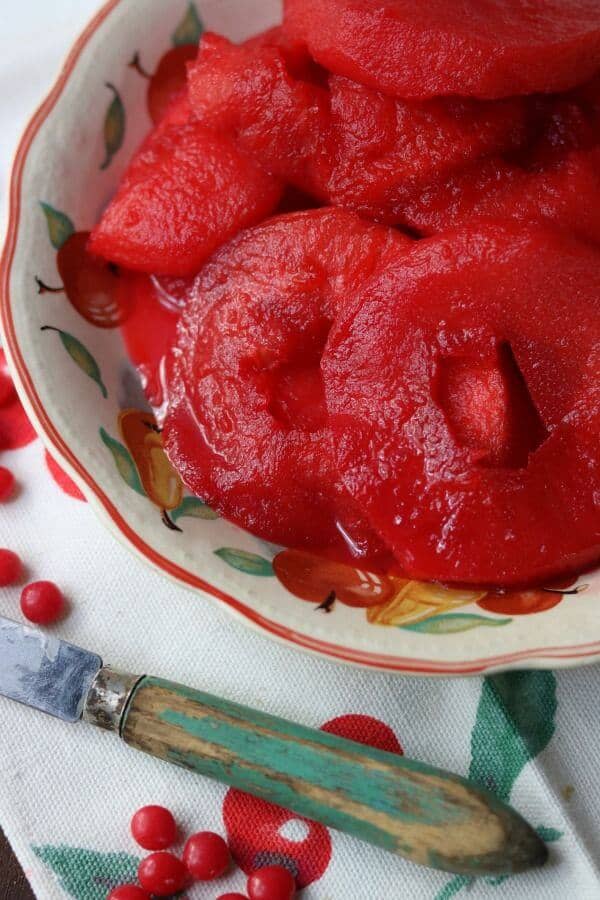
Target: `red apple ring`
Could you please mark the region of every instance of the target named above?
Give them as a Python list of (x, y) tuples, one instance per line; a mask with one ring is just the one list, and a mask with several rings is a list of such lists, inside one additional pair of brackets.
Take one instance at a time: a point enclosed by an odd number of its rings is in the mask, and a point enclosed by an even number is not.
[[(419, 242), (393, 266), (367, 284), (331, 332), (322, 367), (338, 462), (346, 486), (411, 578), (507, 586), (541, 582), (593, 564), (600, 558), (600, 252), (550, 229), (489, 222)], [(511, 410), (523, 408), (531, 424), (530, 433), (510, 427)], [(506, 373), (502, 357), (512, 355), (513, 373)], [(490, 379), (490, 366), (498, 367), (498, 379)]]
[(165, 449), (189, 488), (229, 519), (274, 543), (357, 558), (378, 556), (383, 547), (340, 482), (335, 466), (319, 365), (327, 334), (342, 302), (356, 290), (356, 285), (396, 255), (404, 252), (409, 240), (394, 230), (364, 222), (357, 216), (342, 210), (324, 209), (281, 216), (240, 235), (216, 253), (198, 276), (195, 295), (182, 314), (168, 392), (172, 399), (164, 425)]
[(285, 27), (290, 37), (305, 41), (313, 57), (329, 70), (396, 96), (420, 99), (440, 95), (457, 95), (493, 98), (538, 92), (563, 91), (589, 78), (600, 66), (600, 6), (596, 0), (498, 0), (462, 0), (458, 2), (435, 0), (419, 3), (414, 0), (285, 0)]
[(175, 125), (170, 118), (151, 133), (130, 162), (116, 194), (93, 231), (89, 246), (92, 252), (127, 268), (152, 274), (184, 276), (195, 274), (207, 257), (222, 243), (243, 228), (261, 220), (277, 206), (281, 193), (280, 184), (254, 161), (241, 152), (229, 138), (212, 133), (195, 121)]
[[(327, 82), (315, 83), (296, 67), (291, 69), (289, 55), (281, 46), (253, 42), (238, 46), (219, 36), (208, 33), (203, 36), (197, 61), (190, 68), (190, 103), (197, 118), (210, 127), (234, 134), (237, 144), (277, 176), (326, 201), (358, 211), (375, 205), (383, 207), (400, 192), (403, 196), (457, 170), (482, 156), (509, 151), (522, 142), (525, 132), (527, 105), (522, 97), (488, 102), (465, 98), (437, 98), (424, 102), (399, 100), (340, 76), (330, 75)], [(385, 211), (372, 211), (371, 218), (385, 217)]]

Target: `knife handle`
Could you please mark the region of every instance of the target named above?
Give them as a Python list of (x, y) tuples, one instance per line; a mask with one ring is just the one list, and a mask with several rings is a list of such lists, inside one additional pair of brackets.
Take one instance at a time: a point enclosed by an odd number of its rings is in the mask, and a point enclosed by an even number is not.
[[(183, 686), (145, 675), (139, 680), (130, 679), (128, 696), (118, 707), (119, 733), (127, 744), (139, 750), (230, 785), (427, 866), (468, 875), (501, 875), (520, 871), (545, 862), (547, 849), (533, 829), (514, 811), (485, 790), (457, 776), (402, 757), (287, 721)], [(85, 717), (99, 725), (98, 697)]]

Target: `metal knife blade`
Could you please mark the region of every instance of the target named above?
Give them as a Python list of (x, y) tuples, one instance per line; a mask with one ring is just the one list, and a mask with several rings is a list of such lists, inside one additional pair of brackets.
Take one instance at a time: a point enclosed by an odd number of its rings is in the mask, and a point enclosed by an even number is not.
[(4, 618), (0, 617), (0, 694), (68, 722), (76, 722), (81, 718), (84, 702), (95, 677), (102, 666), (102, 660), (98, 655), (82, 649), (48, 634)]

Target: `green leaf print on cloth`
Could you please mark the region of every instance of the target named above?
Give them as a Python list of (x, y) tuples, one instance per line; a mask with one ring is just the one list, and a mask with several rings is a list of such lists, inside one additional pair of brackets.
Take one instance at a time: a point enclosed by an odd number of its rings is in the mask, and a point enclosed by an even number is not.
[(77, 900), (104, 900), (112, 889), (120, 884), (136, 881), (139, 859), (126, 853), (105, 853), (63, 845), (43, 845), (32, 848), (37, 856), (54, 872), (62, 889)]
[[(508, 803), (515, 782), (527, 763), (533, 760), (549, 743), (555, 731), (556, 699), (556, 680), (552, 671), (531, 671), (501, 673), (484, 679), (471, 739), (471, 760), (468, 777), (497, 795), (502, 800)], [(436, 896), (434, 900), (448, 900), (475, 882), (475, 878), (460, 875), (450, 880)], [(539, 826), (536, 831), (547, 842), (559, 840), (563, 833), (552, 827)], [(483, 879), (488, 886), (499, 886), (510, 876)]]
[(468, 777), (492, 791), (504, 801), (508, 801), (513, 786), (524, 766), (547, 746), (555, 730), (556, 696), (556, 683), (554, 675), (547, 671), (527, 671), (502, 674), (485, 678), (475, 724), (471, 736), (471, 763)]

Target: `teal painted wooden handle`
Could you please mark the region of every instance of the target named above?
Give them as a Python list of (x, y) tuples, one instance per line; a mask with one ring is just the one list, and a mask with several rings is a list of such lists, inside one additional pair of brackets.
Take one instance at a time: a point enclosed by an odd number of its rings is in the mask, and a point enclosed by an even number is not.
[(514, 810), (498, 801), (494, 796), (461, 778), (414, 761), (283, 720), (204, 693), (152, 677), (145, 677), (137, 684), (121, 721), (121, 736), (131, 746), (283, 806), (309, 818), (426, 865), (452, 872), (474, 875), (513, 873), (545, 862), (546, 847), (530, 826)]

